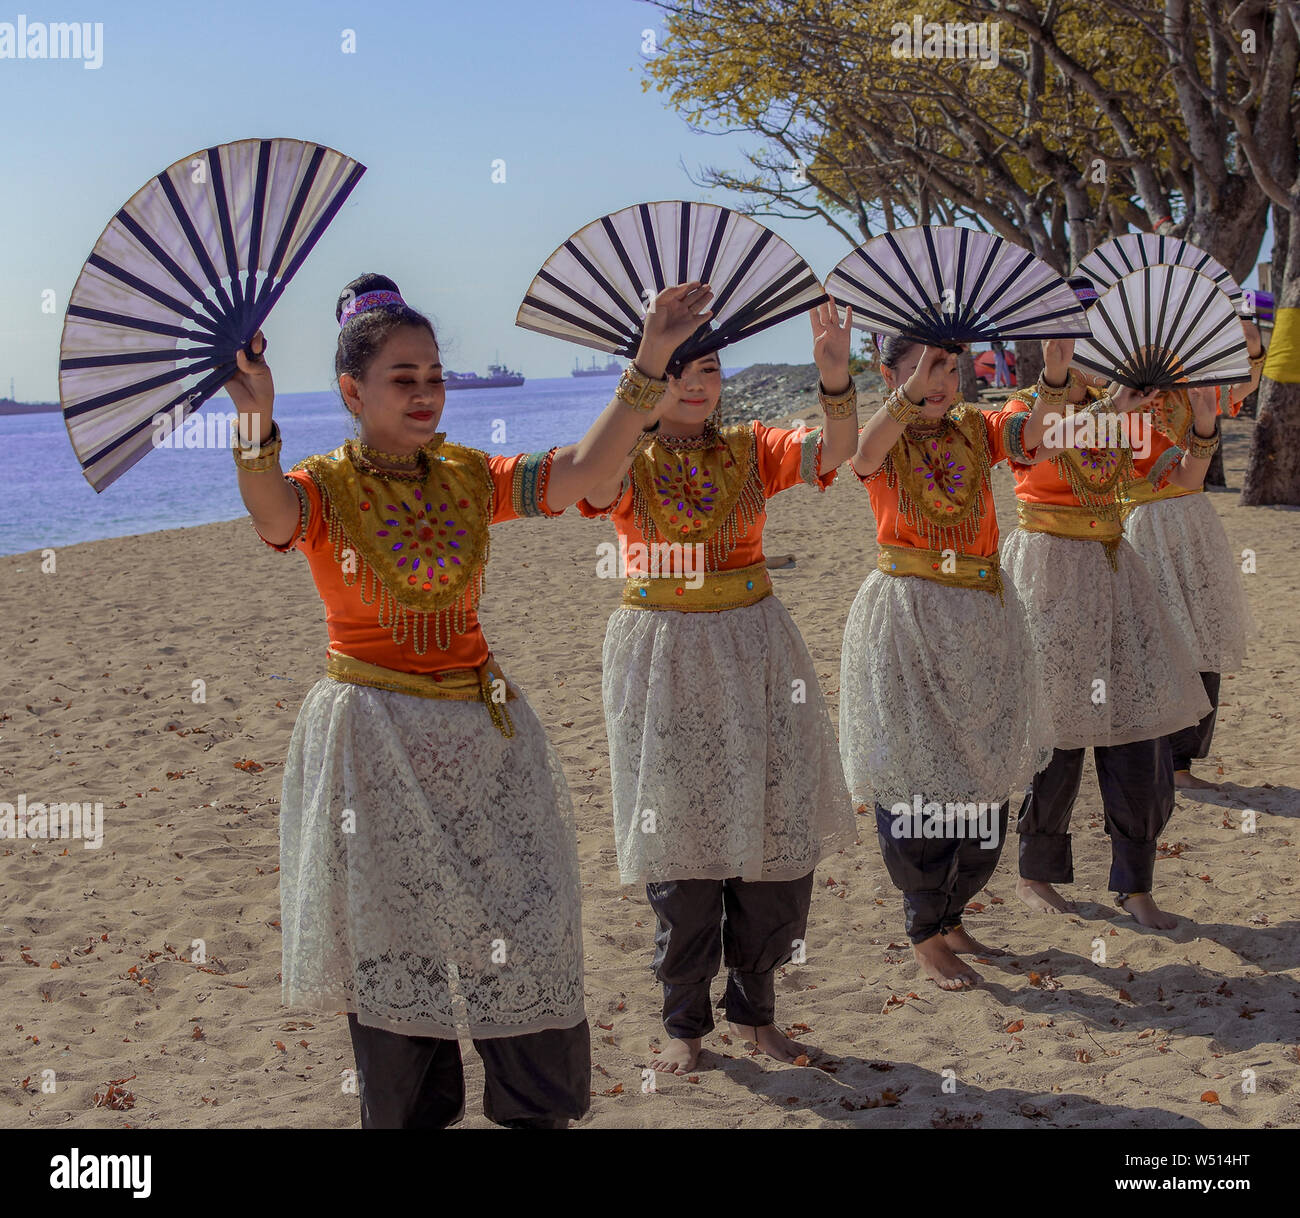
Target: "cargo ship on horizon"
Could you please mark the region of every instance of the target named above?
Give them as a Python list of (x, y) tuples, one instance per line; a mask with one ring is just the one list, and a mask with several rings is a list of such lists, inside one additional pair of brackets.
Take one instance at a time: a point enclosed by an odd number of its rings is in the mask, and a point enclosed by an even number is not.
[(488, 365), (488, 376), (484, 377), (474, 372), (460, 373), (448, 370), (445, 374), (447, 390), (464, 389), (516, 387), (525, 384), (525, 378), (521, 373), (511, 370), (505, 365), (498, 363)]

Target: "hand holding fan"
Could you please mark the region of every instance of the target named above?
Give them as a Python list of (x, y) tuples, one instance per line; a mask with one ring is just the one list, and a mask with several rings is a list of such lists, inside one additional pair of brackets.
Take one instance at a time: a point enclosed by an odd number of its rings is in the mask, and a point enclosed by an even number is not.
[(641, 341), (648, 304), (666, 287), (697, 281), (712, 286), (712, 318), (678, 347), (669, 366), (673, 369), (811, 309), (828, 298), (806, 262), (784, 241), (754, 220), (724, 207), (679, 201), (638, 204), (597, 219), (569, 238), (548, 258), (528, 288), (517, 315), (516, 325), (627, 358), (634, 357)]
[(1136, 390), (1162, 390), (1189, 386), (1243, 383), (1250, 379), (1248, 353), (1241, 322), (1226, 294), (1208, 277), (1186, 266), (1153, 265), (1125, 274), (1105, 290), (1088, 312), (1093, 334), (1076, 344), (1073, 361)]
[(355, 161), (321, 145), (289, 139), (252, 139), (212, 147), (176, 162), (141, 188), (109, 222), (77, 279), (66, 312), (60, 355), (60, 398), (71, 441), (88, 481), (99, 492), (151, 449), (155, 415), (177, 413), (179, 423), (215, 393), (236, 369), (235, 352), (248, 344), (366, 169)]
[(971, 342), (1084, 336), (1090, 333), (1085, 311), (1066, 281), (1029, 252), (993, 234), (964, 228), (937, 226), (917, 226), (885, 233), (855, 248), (828, 276), (827, 289), (838, 305), (852, 305), (855, 325), (873, 332), (901, 335), (930, 346), (954, 351)]

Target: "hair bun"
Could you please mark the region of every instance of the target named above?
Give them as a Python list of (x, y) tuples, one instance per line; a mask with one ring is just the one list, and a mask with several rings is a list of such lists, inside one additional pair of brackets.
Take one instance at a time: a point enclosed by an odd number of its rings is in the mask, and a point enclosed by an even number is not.
[(336, 303), (335, 317), (336, 321), (341, 320), (343, 310), (358, 296), (371, 291), (390, 291), (400, 295), (400, 288), (391, 278), (375, 273), (366, 273), (351, 281), (340, 293)]

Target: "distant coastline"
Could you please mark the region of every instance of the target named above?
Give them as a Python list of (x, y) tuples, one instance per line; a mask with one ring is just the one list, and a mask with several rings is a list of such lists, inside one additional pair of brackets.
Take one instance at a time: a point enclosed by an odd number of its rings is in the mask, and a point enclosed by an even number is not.
[(22, 403), (7, 399), (0, 399), (0, 416), (22, 415), (53, 412), (57, 412), (62, 408), (58, 402), (42, 403)]

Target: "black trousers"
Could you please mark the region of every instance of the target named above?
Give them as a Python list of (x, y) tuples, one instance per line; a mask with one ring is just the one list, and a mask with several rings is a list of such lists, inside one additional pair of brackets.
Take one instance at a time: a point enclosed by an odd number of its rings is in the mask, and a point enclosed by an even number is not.
[[(1096, 746), (1093, 751), (1104, 810), (1104, 828), (1111, 842), (1110, 890), (1117, 892), (1150, 892), (1158, 839), (1173, 812), (1174, 796), (1172, 754), (1168, 736), (1116, 746)], [(1053, 883), (1074, 881), (1069, 820), (1080, 787), (1085, 749), (1055, 750), (1049, 764), (1036, 775), (1020, 811), (1018, 820), (1020, 876), (1026, 879)]]
[(707, 1035), (715, 1027), (710, 1000), (710, 984), (724, 958), (729, 971), (723, 1006), (728, 1020), (741, 1025), (761, 1026), (774, 1023), (775, 1005), (774, 969), (790, 960), (806, 931), (813, 879), (811, 870), (805, 877), (786, 881), (686, 879), (647, 884), (647, 896), (658, 918), (652, 971), (664, 987), (663, 1024), (671, 1037), (689, 1040)]
[[(459, 1044), (456, 1040), (402, 1035), (359, 1023), (354, 1013), (347, 1014), (359, 1078), (362, 1129), (441, 1129), (462, 1119), (465, 1108), (465, 1088)], [(562, 1128), (589, 1109), (591, 1076), (589, 1027), (585, 1020), (577, 1026), (509, 1037), (473, 1040), (485, 1068), (484, 1114), (496, 1124), (517, 1128)]]
[(998, 801), (996, 845), (985, 849), (977, 836), (926, 837), (917, 834), (910, 815), (899, 819), (876, 803), (875, 810), (880, 849), (892, 882), (903, 894), (906, 933), (914, 945), (960, 925), (965, 904), (987, 884), (997, 867), (1009, 822), (1008, 798)]
[(1173, 756), (1173, 770), (1189, 770), (1191, 761), (1208, 755), (1213, 736), (1219, 700), (1221, 677), (1218, 672), (1201, 672), (1201, 678), (1211, 705), (1211, 711), (1198, 723), (1171, 734), (1169, 738)]

